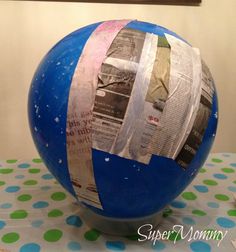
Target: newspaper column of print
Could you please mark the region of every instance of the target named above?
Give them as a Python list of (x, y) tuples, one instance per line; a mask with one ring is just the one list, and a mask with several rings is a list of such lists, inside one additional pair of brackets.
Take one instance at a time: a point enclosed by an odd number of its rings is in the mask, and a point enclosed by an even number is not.
[(145, 33), (131, 29), (123, 28), (118, 34), (111, 45), (107, 53), (106, 58), (101, 67), (98, 77), (98, 84), (93, 111), (92, 132), (92, 140), (93, 148), (111, 153), (113, 145), (114, 145), (124, 119), (135, 79), (137, 68), (145, 37)]
[(191, 131), (183, 147), (177, 157), (176, 160), (179, 165), (185, 169), (188, 168), (187, 167), (193, 159), (202, 141), (205, 131), (207, 127), (209, 118), (211, 114), (212, 103), (213, 91), (214, 93), (213, 84), (213, 79), (208, 68), (202, 60), (202, 86), (200, 102), (196, 117)]
[(160, 120), (169, 92), (169, 86), (170, 64), (170, 47), (166, 38), (159, 36), (158, 41), (156, 45), (156, 51), (154, 61), (152, 67), (151, 75), (144, 103), (144, 107), (141, 118), (139, 127), (137, 127), (136, 131), (131, 141), (130, 148), (131, 155), (137, 160), (143, 163), (149, 163), (152, 155), (155, 153), (155, 149), (158, 144), (159, 139), (154, 137), (155, 136), (155, 132), (160, 130)]

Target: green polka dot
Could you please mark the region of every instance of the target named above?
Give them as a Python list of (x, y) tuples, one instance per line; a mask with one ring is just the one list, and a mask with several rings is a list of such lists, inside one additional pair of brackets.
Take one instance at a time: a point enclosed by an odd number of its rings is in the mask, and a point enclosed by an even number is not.
[(10, 164), (18, 162), (17, 161), (17, 159), (10, 159), (6, 161), (6, 162)]
[(13, 243), (17, 241), (17, 239), (18, 241), (20, 237), (18, 233), (14, 232), (10, 232), (12, 233), (8, 233), (2, 236), (1, 240), (3, 241), (1, 242), (8, 243)]
[(23, 219), (27, 217), (28, 215), (28, 213), (24, 210), (17, 210), (15, 211), (10, 214), (10, 218), (13, 219)]
[(206, 169), (204, 168), (202, 168), (198, 171), (201, 173), (205, 173), (206, 171)]
[(182, 239), (180, 233), (178, 232), (174, 232), (176, 231), (172, 232), (171, 233), (168, 238), (170, 241), (178, 241)]
[(24, 182), (24, 185), (36, 185), (38, 182), (35, 180), (28, 180)]
[(234, 173), (235, 172), (234, 169), (230, 168), (222, 168), (221, 170), (226, 173)]
[(223, 234), (219, 233), (219, 231), (212, 229), (207, 229), (203, 231), (209, 231), (209, 236), (207, 236), (214, 240), (221, 240), (222, 239), (222, 235)]
[(232, 182), (234, 183), (235, 184), (236, 184), (236, 180)]
[(168, 208), (164, 210), (162, 216), (165, 218), (169, 216), (173, 213), (173, 210), (169, 208)]
[(212, 162), (219, 163), (224, 162), (222, 160), (217, 158), (213, 158), (212, 161)]
[(32, 168), (27, 171), (32, 174), (40, 173), (40, 169), (36, 168)]
[(0, 169), (0, 174), (8, 174), (13, 172), (13, 169), (7, 168), (2, 168), (4, 169)]
[(57, 242), (62, 237), (63, 233), (61, 230), (57, 229), (53, 229), (49, 230), (45, 232), (43, 237), (44, 239), (45, 240), (49, 242)]
[(6, 184), (4, 181), (0, 181), (0, 186), (2, 186)]
[(28, 201), (32, 199), (32, 196), (28, 194), (23, 194), (19, 196), (16, 198), (20, 201), (25, 202), (23, 201)]
[(52, 194), (51, 197), (53, 200), (58, 201), (64, 200), (66, 198), (66, 194), (62, 192), (56, 192)]
[(216, 193), (215, 198), (222, 201), (228, 201), (229, 199), (230, 198), (226, 195), (222, 194), (217, 194)]
[(63, 212), (62, 211), (57, 209), (55, 209), (51, 210), (48, 214), (48, 217), (58, 217), (63, 215)]
[(198, 197), (192, 192), (184, 192), (182, 195), (182, 197), (186, 200), (194, 200)]
[(205, 216), (206, 214), (204, 211), (200, 210), (194, 210), (191, 212), (195, 215), (200, 216)]
[(228, 211), (227, 214), (230, 216), (236, 217), (236, 209), (232, 209)]
[(32, 161), (35, 163), (42, 163), (42, 159), (38, 158), (34, 158)]
[(138, 240), (140, 237), (137, 233), (135, 234), (126, 236), (124, 237), (132, 241), (138, 241)]
[(88, 231), (86, 232), (85, 232), (84, 236), (86, 240), (91, 241), (96, 241), (100, 235), (100, 232), (99, 231), (95, 229), (92, 229)]
[(212, 180), (203, 180), (203, 183), (207, 185), (212, 186), (218, 185), (218, 183), (216, 181)]

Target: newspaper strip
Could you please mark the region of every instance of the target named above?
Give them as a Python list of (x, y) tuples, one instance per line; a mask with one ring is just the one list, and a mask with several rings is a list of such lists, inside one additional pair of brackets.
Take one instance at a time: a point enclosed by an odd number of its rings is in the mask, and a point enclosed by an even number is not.
[(202, 141), (205, 131), (207, 127), (209, 118), (211, 114), (212, 107), (213, 91), (214, 93), (213, 79), (208, 68), (202, 60), (202, 81), (201, 79), (202, 84), (201, 95), (199, 107), (197, 111), (197, 115), (194, 122), (192, 129), (181, 150), (176, 159), (176, 162), (181, 165), (185, 170), (194, 157)]
[(68, 167), (73, 187), (78, 198), (80, 200), (92, 206), (102, 209), (102, 207), (97, 190), (93, 171), (92, 154), (92, 113), (98, 81), (97, 78), (99, 70), (109, 48), (119, 31), (131, 21), (126, 20), (122, 20), (120, 21), (110, 21), (104, 22), (96, 28), (86, 43), (77, 65), (71, 84), (69, 96), (67, 118), (67, 125), (66, 129), (67, 135), (67, 153)]
[(200, 81), (201, 73), (201, 66), (199, 53), (186, 43), (170, 35), (166, 34), (165, 35), (171, 47), (170, 62), (171, 68), (170, 68), (169, 91), (168, 97), (166, 101), (162, 116), (159, 123), (160, 126), (153, 135), (152, 141), (158, 145), (152, 145), (155, 149), (155, 154), (175, 159), (181, 149), (186, 137), (190, 133), (194, 121), (196, 117), (196, 110), (198, 109), (200, 98), (200, 94), (199, 89), (201, 89)]
[[(117, 36), (107, 54), (108, 56), (102, 66), (99, 76), (99, 82), (93, 113), (93, 148), (109, 152), (123, 157), (140, 161), (135, 141), (141, 146), (142, 139), (137, 135), (137, 129), (142, 129), (143, 120), (142, 115), (145, 104), (145, 99), (151, 75), (156, 53), (158, 36), (130, 29), (123, 29)], [(130, 139), (135, 140), (130, 148)], [(135, 130), (136, 134), (133, 138)], [(143, 161), (146, 163), (149, 161)]]

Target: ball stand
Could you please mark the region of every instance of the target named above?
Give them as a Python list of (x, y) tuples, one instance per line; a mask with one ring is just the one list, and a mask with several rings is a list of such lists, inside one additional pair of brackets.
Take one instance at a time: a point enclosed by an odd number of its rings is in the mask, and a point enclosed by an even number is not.
[[(80, 207), (80, 216), (88, 226), (97, 230), (105, 234), (119, 236), (128, 236), (137, 235), (137, 232), (139, 228), (146, 224), (151, 224), (154, 230), (163, 218), (163, 212), (161, 211), (157, 213), (147, 216), (139, 218), (114, 218), (102, 216), (95, 213), (91, 210), (85, 206), (79, 203), (78, 204)], [(148, 228), (143, 228), (142, 230), (142, 234), (148, 233)]]

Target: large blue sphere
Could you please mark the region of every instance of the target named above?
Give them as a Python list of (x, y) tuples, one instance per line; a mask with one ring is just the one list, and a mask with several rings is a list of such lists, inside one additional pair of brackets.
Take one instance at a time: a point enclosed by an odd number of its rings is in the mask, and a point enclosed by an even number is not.
[[(28, 108), (29, 122), (33, 139), (39, 153), (48, 168), (65, 189), (96, 213), (104, 216), (118, 218), (136, 218), (150, 215), (159, 211), (179, 195), (194, 178), (208, 156), (216, 132), (217, 122), (217, 96), (213, 81), (209, 72), (198, 71), (200, 65), (206, 67), (205, 63), (198, 58), (199, 54), (191, 51), (191, 46), (176, 34), (162, 27), (149, 23), (137, 21), (114, 21), (114, 24), (110, 21), (93, 24), (80, 29), (70, 34), (57, 43), (44, 57), (34, 75), (29, 93)], [(196, 88), (185, 95), (182, 90), (175, 102), (175, 108), (184, 103), (189, 111), (182, 115), (183, 125), (175, 136), (169, 128), (173, 130), (173, 125), (168, 125), (168, 115), (167, 104), (174, 101), (170, 89), (163, 93), (165, 82), (159, 90), (162, 94), (162, 99), (158, 93), (159, 98), (152, 103), (151, 109), (156, 106), (161, 118), (152, 117), (148, 113), (147, 125), (153, 128), (164, 127), (158, 139), (162, 138), (162, 149), (154, 151), (149, 155), (149, 160), (141, 158), (139, 152), (134, 148), (127, 154), (102, 147), (98, 144), (91, 147), (92, 176), (94, 176), (96, 187), (95, 191), (99, 197), (101, 208), (78, 196), (75, 189), (76, 183), (72, 183), (70, 172), (68, 152), (68, 118), (71, 87), (80, 60), (82, 61), (81, 55), (87, 50), (88, 62), (95, 62), (98, 58), (92, 58), (104, 46), (95, 35), (102, 25), (109, 26), (116, 25), (116, 31), (109, 47), (113, 47), (113, 51), (104, 58), (99, 74), (99, 79), (105, 83), (106, 79), (101, 71), (105, 61), (118, 66), (122, 62), (128, 69), (143, 66), (137, 85), (142, 85), (146, 72), (150, 67), (141, 62), (145, 56), (144, 47), (149, 48), (150, 53), (154, 58), (152, 69), (154, 69), (156, 54), (168, 52), (169, 58), (165, 63), (169, 69), (164, 81), (170, 85), (180, 83), (176, 90), (181, 90), (181, 85), (191, 85)], [(129, 110), (129, 103), (123, 118), (119, 117), (122, 109), (118, 108), (114, 114), (110, 114), (107, 118), (118, 117), (123, 126), (128, 116), (132, 119), (141, 118), (143, 113), (133, 115)], [(193, 63), (192, 67), (184, 66), (182, 71), (191, 72), (188, 77), (181, 75), (178, 62), (187, 62), (190, 54), (192, 58), (188, 61)], [(151, 138), (140, 138), (143, 143), (132, 144), (144, 148), (155, 138), (154, 134)], [(144, 53), (140, 57), (123, 60), (129, 53), (127, 48), (131, 48), (133, 54)], [(152, 73), (156, 82), (160, 81), (160, 77), (155, 77), (165, 64), (159, 61), (156, 73)], [(166, 51), (157, 49), (154, 55), (150, 50), (151, 44), (158, 40), (158, 44), (152, 48), (166, 48)], [(171, 109), (174, 124), (178, 128), (180, 118)], [(177, 141), (178, 137), (178, 149), (172, 150), (171, 142)], [(106, 34), (110, 37), (113, 31), (111, 26), (112, 32), (103, 34), (104, 43), (107, 43)], [(123, 95), (131, 100), (135, 94)], [(129, 130), (135, 129), (139, 122), (138, 120)], [(142, 97), (145, 87), (138, 90)], [(115, 91), (111, 88), (107, 92), (112, 95)], [(86, 102), (86, 97), (83, 103), (77, 105), (83, 107)], [(94, 91), (106, 94), (98, 88)], [(143, 104), (152, 99), (146, 97)], [(183, 116), (191, 118), (187, 123)], [(96, 46), (90, 44), (98, 39)], [(119, 42), (119, 35), (123, 39), (123, 43)], [(104, 110), (96, 114), (94, 109), (94, 115), (102, 114)], [(173, 57), (178, 57), (179, 61), (175, 61)], [(122, 98), (117, 104), (123, 104)], [(203, 84), (208, 87), (203, 91)], [(139, 39), (137, 48), (135, 40)], [(137, 75), (132, 79), (135, 83)], [(177, 50), (178, 46), (184, 53)], [(164, 117), (166, 123), (161, 123)], [(168, 144), (167, 150), (162, 150)], [(151, 56), (145, 60), (152, 60)], [(97, 137), (94, 132), (93, 139)], [(157, 146), (161, 141), (157, 140)], [(196, 61), (198, 66), (193, 65)], [(138, 133), (133, 131), (138, 137)], [(78, 161), (78, 166), (82, 165)], [(114, 60), (117, 56), (118, 60)]]

